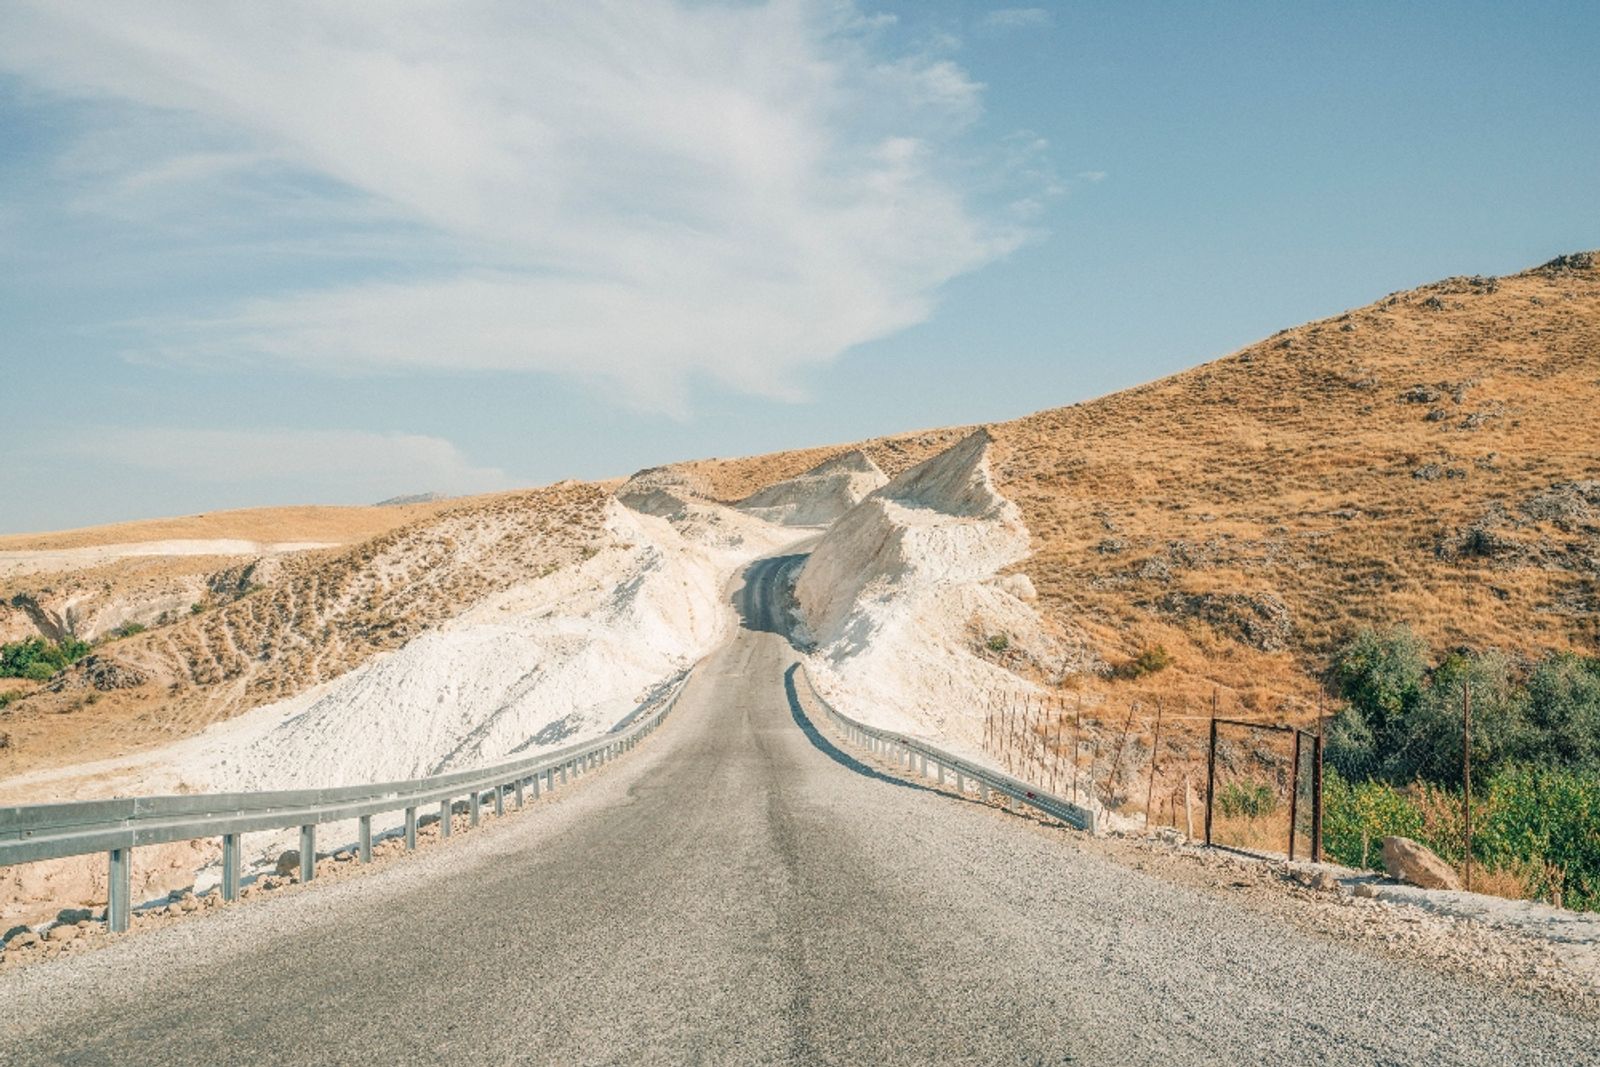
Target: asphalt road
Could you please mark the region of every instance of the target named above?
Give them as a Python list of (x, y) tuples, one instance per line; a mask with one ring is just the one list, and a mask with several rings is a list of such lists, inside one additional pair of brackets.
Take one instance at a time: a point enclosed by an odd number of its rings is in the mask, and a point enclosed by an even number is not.
[(294, 891), (0, 977), (0, 1063), (155, 1064), (273, 1063), (1028, 1064), (1600, 1064), (1595, 1027), (1553, 1010), (1312, 937), (1285, 923), (1078, 851), (1073, 834), (883, 776), (856, 761), (810, 721), (790, 679), (795, 654), (781, 635), (780, 560), (759, 563), (735, 599), (747, 626), (695, 673), (669, 724), (632, 754), (523, 812), (364, 877)]

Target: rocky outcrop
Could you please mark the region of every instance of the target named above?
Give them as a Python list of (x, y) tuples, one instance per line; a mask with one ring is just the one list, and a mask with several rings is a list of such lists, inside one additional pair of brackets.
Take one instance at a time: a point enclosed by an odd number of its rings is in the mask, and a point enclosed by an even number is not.
[(1154, 605), (1163, 613), (1182, 618), (1193, 618), (1207, 623), (1221, 633), (1264, 652), (1277, 652), (1287, 649), (1294, 636), (1293, 620), (1288, 607), (1279, 596), (1272, 593), (1251, 594), (1239, 593), (1192, 593), (1172, 592), (1162, 596)]
[(1391, 836), (1382, 840), (1382, 855), (1386, 871), (1391, 878), (1424, 888), (1457, 890), (1461, 887), (1453, 869), (1432, 851), (1414, 840), (1405, 837)]
[(735, 505), (740, 510), (775, 523), (792, 526), (825, 526), (831, 524), (888, 481), (883, 472), (861, 450), (853, 450), (834, 457), (796, 477), (768, 486)]

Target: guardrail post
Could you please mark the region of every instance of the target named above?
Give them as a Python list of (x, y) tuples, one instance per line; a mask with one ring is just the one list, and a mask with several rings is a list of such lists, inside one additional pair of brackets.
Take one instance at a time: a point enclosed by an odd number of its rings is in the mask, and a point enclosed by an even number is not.
[(956, 779), (956, 787), (958, 792), (964, 794), (966, 791), (965, 775), (958, 770), (955, 775)]
[[(525, 804), (525, 798), (524, 793), (525, 783), (525, 779), (518, 779), (515, 784), (515, 793), (516, 805), (519, 810), (523, 808)], [(535, 777), (535, 789), (537, 781)]]
[(240, 887), (240, 870), (241, 848), (240, 834), (235, 833), (223, 834), (223, 866), (221, 890), (224, 900), (232, 902), (238, 899)]
[(316, 859), (315, 852), (315, 824), (303, 824), (300, 829), (300, 882), (305, 883), (314, 879)]
[(109, 879), (107, 913), (107, 929), (113, 933), (123, 933), (128, 929), (131, 912), (131, 847), (109, 850)]
[(495, 797), (495, 815), (498, 817), (504, 815), (504, 803), (503, 799), (504, 793), (504, 785), (498, 784), (494, 787)]
[(569, 778), (569, 773), (570, 761), (569, 761), (561, 765), (561, 781), (562, 785), (568, 784)]
[(990, 791), (986, 783), (979, 779), (979, 788), (980, 800), (987, 804), (990, 800)]
[(440, 838), (447, 838), (451, 835), (452, 807), (450, 799), (445, 799), (440, 801)]
[(417, 810), (415, 806), (407, 806), (405, 810), (405, 823), (404, 836), (405, 846), (408, 851), (414, 851), (417, 846)]
[(539, 799), (541, 791), (540, 784), (540, 775), (536, 774), (531, 778), (532, 798), (535, 800)]
[(469, 799), (469, 822), (470, 826), (475, 827), (479, 824), (480, 816), (481, 797), (479, 789), (475, 787), (471, 793)]
[(936, 763), (938, 784), (942, 787), (945, 783), (946, 777), (946, 771), (945, 766), (941, 763)]
[(359, 817), (358, 828), (358, 857), (360, 862), (364, 864), (372, 862), (372, 816), (368, 814)]

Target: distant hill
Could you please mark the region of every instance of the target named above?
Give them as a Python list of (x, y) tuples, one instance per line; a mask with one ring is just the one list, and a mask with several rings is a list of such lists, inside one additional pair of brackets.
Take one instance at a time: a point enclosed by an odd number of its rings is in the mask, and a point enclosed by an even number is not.
[(392, 507), (416, 505), (443, 501), (447, 499), (444, 495), (436, 492), (425, 492), (421, 493), (396, 496), (377, 502), (374, 507)]

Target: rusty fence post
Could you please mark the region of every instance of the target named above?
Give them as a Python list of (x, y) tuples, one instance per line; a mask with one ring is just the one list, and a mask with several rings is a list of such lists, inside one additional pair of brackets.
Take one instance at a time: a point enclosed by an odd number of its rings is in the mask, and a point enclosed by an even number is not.
[(1106, 781), (1106, 803), (1108, 807), (1114, 796), (1114, 781), (1120, 762), (1131, 725), (1138, 704), (1135, 700), (1131, 705), (1125, 725), (1109, 769)]
[(1469, 683), (1464, 680), (1462, 685), (1464, 734), (1463, 743), (1463, 794), (1465, 850), (1465, 889), (1470, 892), (1472, 887), (1472, 833), (1471, 810), (1471, 763), (1470, 756), (1471, 734), (1471, 707)]
[(1288, 859), (1292, 862), (1295, 857), (1295, 849), (1297, 833), (1298, 798), (1298, 786), (1301, 757), (1301, 731), (1297, 728), (1294, 732), (1294, 739), (1290, 786), (1291, 790), (1289, 814), (1289, 828)]
[(1145, 827), (1148, 831), (1150, 824), (1150, 811), (1153, 800), (1154, 789), (1156, 778), (1163, 705), (1159, 696), (1156, 701), (1157, 712), (1152, 743), (1151, 763), (1147, 791), (1147, 802), (1145, 812)]
[(1311, 845), (1313, 862), (1318, 863), (1322, 862), (1323, 796), (1323, 750), (1324, 742), (1321, 723), (1319, 718), (1319, 733), (1314, 739), (1312, 837)]
[(1212, 696), (1212, 710), (1209, 733), (1207, 792), (1204, 820), (1204, 840), (1207, 847), (1213, 844), (1213, 813), (1215, 790), (1216, 751), (1217, 745), (1216, 696), (1215, 689)]

